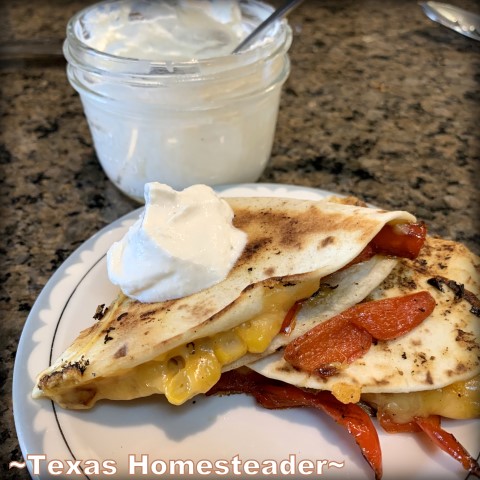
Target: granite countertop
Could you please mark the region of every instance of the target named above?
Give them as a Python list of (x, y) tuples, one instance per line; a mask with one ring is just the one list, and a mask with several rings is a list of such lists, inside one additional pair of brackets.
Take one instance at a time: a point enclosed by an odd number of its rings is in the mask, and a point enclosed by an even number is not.
[[(409, 210), (428, 223), (431, 233), (462, 241), (480, 255), (479, 215), (480, 95), (480, 44), (428, 21), (415, 0), (327, 0), (307, 2), (290, 16), (294, 34), (291, 50), (292, 71), (284, 89), (272, 157), (260, 181), (310, 186), (357, 196), (382, 207)], [(137, 207), (108, 181), (97, 162), (79, 98), (67, 81), (64, 62), (0, 62), (2, 123), (0, 148), (1, 182), (1, 287), (2, 331), (0, 341), (2, 408), (0, 477), (5, 480), (29, 478), (26, 471), (8, 470), (9, 461), (22, 459), (14, 426), (11, 399), (13, 366), (18, 342), (26, 317), (45, 283), (71, 252), (104, 226)], [(0, 37), (3, 44), (6, 40), (63, 38), (67, 18), (90, 2), (77, 0), (64, 2), (13, 0), (2, 4)], [(472, 10), (479, 9), (476, 0), (463, 0), (456, 3)]]

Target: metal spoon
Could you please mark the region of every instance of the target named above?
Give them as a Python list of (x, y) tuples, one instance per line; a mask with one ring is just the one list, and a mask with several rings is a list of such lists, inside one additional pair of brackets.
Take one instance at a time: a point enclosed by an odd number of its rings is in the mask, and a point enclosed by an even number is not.
[(305, 0), (290, 0), (285, 2), (282, 6), (278, 8), (249, 34), (233, 51), (232, 54), (238, 53), (243, 50), (251, 44), (254, 39), (272, 23), (277, 19), (282, 18), (286, 16), (295, 8), (301, 4)]
[(476, 40), (480, 40), (480, 15), (475, 14), (452, 5), (433, 1), (419, 2), (419, 4), (423, 9), (425, 14), (432, 20), (461, 34)]

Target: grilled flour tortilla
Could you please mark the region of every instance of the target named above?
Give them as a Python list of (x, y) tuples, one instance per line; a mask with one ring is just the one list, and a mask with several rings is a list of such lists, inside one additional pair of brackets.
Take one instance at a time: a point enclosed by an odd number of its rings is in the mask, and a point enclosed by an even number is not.
[[(99, 309), (96, 316), (98, 321), (82, 332), (53, 365), (39, 375), (33, 393), (33, 397), (48, 397), (68, 408), (89, 408), (99, 399), (125, 400), (163, 392), (171, 403), (180, 404), (198, 393), (207, 391), (220, 377), (221, 371), (248, 361), (246, 344), (250, 353), (261, 354), (278, 334), (284, 316), (295, 301), (308, 297), (318, 289), (321, 278), (338, 271), (355, 259), (385, 224), (413, 222), (415, 218), (405, 212), (390, 212), (328, 202), (272, 198), (233, 198), (227, 200), (235, 212), (234, 225), (248, 233), (248, 242), (242, 254), (225, 280), (207, 289), (183, 298), (157, 303), (141, 303), (121, 295), (105, 310)], [(375, 257), (352, 271), (357, 276), (344, 276), (338, 305), (328, 305), (329, 313), (333, 314), (359, 301), (384, 279), (393, 266), (392, 259)]]
[[(436, 308), (421, 324), (405, 335), (394, 340), (374, 343), (366, 354), (332, 376), (323, 378), (315, 374), (309, 374), (295, 369), (284, 360), (282, 351), (248, 366), (264, 376), (305, 388), (331, 391), (337, 398), (345, 403), (362, 399), (378, 407), (389, 410), (398, 423), (407, 422), (415, 415), (424, 416), (436, 414), (452, 418), (471, 418), (479, 415), (478, 385), (480, 370), (480, 326), (478, 298), (480, 294), (480, 259), (461, 244), (450, 241), (428, 237), (425, 244), (416, 260), (402, 259), (388, 277), (366, 298), (373, 300), (404, 295), (423, 290), (429, 291), (436, 301)], [(316, 315), (312, 312), (304, 311), (303, 315)]]

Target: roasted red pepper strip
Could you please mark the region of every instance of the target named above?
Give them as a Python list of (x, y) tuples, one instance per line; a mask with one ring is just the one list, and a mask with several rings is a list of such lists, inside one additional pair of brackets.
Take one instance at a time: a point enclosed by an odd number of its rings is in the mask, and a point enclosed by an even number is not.
[(427, 291), (420, 291), (413, 294), (357, 304), (325, 322), (321, 323), (293, 341), (285, 347), (284, 356), (285, 360), (295, 367), (308, 372), (322, 375), (333, 374), (332, 367), (345, 365), (362, 356), (370, 349), (372, 337), (378, 340), (390, 340), (398, 337), (408, 332), (421, 323), (433, 310), (435, 306), (435, 300)]
[(328, 376), (336, 373), (336, 368), (347, 365), (365, 354), (369, 349), (372, 343), (372, 337), (364, 328), (360, 328), (350, 322), (348, 317), (340, 314), (327, 321), (320, 324), (288, 344), (284, 352), (284, 359), (295, 367), (307, 372)]
[(461, 463), (464, 468), (474, 475), (480, 477), (480, 467), (477, 462), (464, 448), (456, 439), (453, 435), (443, 430), (440, 425), (440, 416), (434, 415), (425, 418), (421, 417), (415, 417), (412, 421), (405, 423), (395, 423), (388, 414), (382, 413), (377, 413), (377, 417), (382, 428), (389, 433), (415, 433), (424, 431), (433, 442), (452, 457)]
[(377, 412), (377, 418), (380, 424), (384, 430), (388, 433), (417, 433), (422, 431), (422, 430), (415, 421), (404, 423), (398, 423), (394, 422), (388, 414)]
[(268, 379), (255, 372), (248, 370), (241, 372), (234, 370), (223, 374), (220, 380), (206, 395), (216, 394), (245, 393), (252, 395), (261, 406), (268, 409), (279, 409), (299, 407), (312, 407), (322, 410), (348, 431), (353, 437), (359, 446), (364, 457), (375, 472), (375, 478), (379, 480), (382, 476), (382, 456), (377, 432), (371, 419), (364, 410), (355, 404), (344, 404), (339, 401), (329, 392), (324, 391), (314, 392), (308, 392), (294, 386), (277, 381)]
[(368, 260), (376, 254), (388, 255), (403, 258), (413, 259), (417, 257), (425, 241), (427, 230), (425, 223), (413, 223), (407, 224), (385, 225), (380, 231), (362, 251), (359, 255), (345, 266), (344, 269), (361, 262)]
[(452, 457), (461, 463), (463, 467), (473, 475), (480, 478), (480, 467), (478, 463), (465, 449), (457, 440), (453, 435), (443, 430), (440, 425), (440, 417), (433, 415), (425, 418), (419, 417), (414, 418), (415, 422), (428, 436), (433, 442)]
[(271, 409), (299, 407), (313, 407), (322, 410), (348, 431), (353, 437), (360, 448), (364, 457), (375, 472), (375, 478), (379, 480), (382, 476), (382, 458), (378, 435), (371, 419), (360, 407), (353, 403), (345, 404), (340, 402), (329, 392), (324, 391), (314, 392), (307, 392), (291, 385), (262, 387), (260, 397), (254, 396), (263, 407)]
[(407, 295), (388, 298), (376, 301), (361, 303), (349, 309), (341, 315), (347, 318), (353, 323), (359, 327), (364, 327), (376, 340), (392, 340), (410, 331), (418, 325), (431, 314), (435, 307), (436, 303), (434, 299), (430, 293), (426, 291), (422, 291)]
[(425, 223), (414, 223), (406, 224), (385, 225), (374, 238), (371, 243), (376, 253), (396, 256), (399, 257), (413, 259), (417, 257), (425, 240), (427, 232)]

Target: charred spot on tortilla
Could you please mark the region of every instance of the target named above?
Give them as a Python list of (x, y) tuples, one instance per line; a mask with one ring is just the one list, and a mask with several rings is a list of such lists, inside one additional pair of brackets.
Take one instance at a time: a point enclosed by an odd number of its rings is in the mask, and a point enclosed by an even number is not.
[[(116, 324), (117, 332), (120, 336), (124, 335), (128, 332), (134, 332), (138, 329), (140, 322), (145, 325), (158, 322), (161, 315), (166, 314), (175, 303), (175, 300), (166, 301), (159, 304), (153, 304), (143, 303), (130, 299), (125, 298), (124, 300), (120, 299), (118, 303), (120, 307), (113, 317), (110, 319), (110, 323), (118, 322)], [(149, 314), (148, 316), (144, 315), (147, 313)]]
[(201, 317), (208, 317), (214, 314), (216, 312), (215, 311), (211, 304), (205, 302), (190, 306), (187, 306), (186, 310), (190, 312), (191, 315)]
[[(249, 241), (245, 247), (240, 257), (237, 261), (237, 266), (240, 266), (244, 264), (252, 262), (253, 260), (258, 254), (263, 252), (268, 246), (272, 242), (267, 238), (260, 238), (253, 241)], [(252, 271), (253, 269), (248, 268), (248, 271)]]
[(466, 349), (470, 351), (474, 349), (480, 349), (480, 346), (476, 340), (475, 335), (471, 332), (466, 332), (460, 329), (457, 329), (457, 335), (455, 339), (455, 341), (463, 343)]
[(284, 363), (279, 369), (278, 367), (278, 371), (288, 373), (286, 372), (290, 372), (295, 369), (294, 368), (293, 366), (287, 363)]
[(414, 363), (416, 363), (419, 361), (422, 365), (428, 361), (424, 352), (419, 352), (418, 354), (417, 352), (417, 357), (419, 357), (414, 360)]
[(92, 317), (96, 320), (100, 320), (104, 317), (108, 310), (108, 307), (105, 307), (105, 304), (101, 304), (97, 306), (95, 313)]
[(383, 378), (385, 379), (376, 379), (375, 381), (375, 385), (379, 387), (383, 386), (387, 386), (390, 385), (391, 382), (387, 379)]
[(117, 350), (114, 355), (114, 358), (121, 358), (126, 356), (127, 352), (127, 345), (125, 344)]
[(105, 333), (104, 342), (105, 345), (108, 341), (113, 340), (113, 337), (109, 335), (110, 332), (116, 329), (115, 328), (111, 326), (101, 332), (104, 333)]
[(323, 283), (325, 282), (321, 281), (318, 289), (312, 294), (310, 298), (314, 299), (315, 298), (324, 296), (328, 296), (331, 292), (338, 288), (339, 285), (332, 285), (328, 283)]
[(470, 312), (476, 316), (480, 317), (480, 299), (472, 292), (465, 288), (465, 286), (453, 280), (437, 275), (427, 280), (427, 283), (443, 293), (445, 291), (443, 287), (446, 286), (454, 293), (454, 301), (459, 302), (457, 301), (466, 300), (471, 306)]
[(337, 366), (333, 365), (326, 365), (316, 370), (315, 374), (321, 377), (330, 377), (338, 374), (339, 370), (340, 370)]
[(50, 388), (50, 385), (54, 385), (58, 384), (62, 382), (65, 376), (73, 376), (79, 377), (83, 376), (87, 368), (90, 364), (90, 361), (82, 356), (79, 361), (73, 362), (68, 362), (63, 365), (62, 368), (56, 371), (51, 374), (46, 374), (42, 376), (39, 380), (39, 385), (40, 389)]
[(70, 364), (70, 367), (73, 368), (78, 369), (76, 370), (80, 371), (81, 375), (83, 375), (90, 363), (90, 361), (83, 356), (82, 356), (80, 360), (76, 362)]
[(418, 347), (422, 345), (422, 341), (420, 339), (414, 338), (410, 340), (411, 345), (415, 347)]
[(425, 268), (428, 266), (428, 263), (426, 259), (422, 258), (418, 258), (415, 263), (418, 267)]
[(330, 235), (323, 239), (322, 239), (319, 245), (319, 250), (335, 243), (335, 237), (331, 235)]
[(270, 277), (274, 276), (275, 272), (275, 271), (274, 267), (269, 267), (265, 269), (264, 268), (264, 272), (265, 276)]
[(448, 373), (452, 375), (456, 375), (460, 373), (462, 373), (468, 371), (468, 366), (461, 362), (458, 362), (456, 365), (454, 370), (450, 370)]
[(443, 286), (443, 282), (438, 278), (440, 277), (434, 277), (427, 280), (427, 283), (435, 288), (441, 292), (444, 292)]

